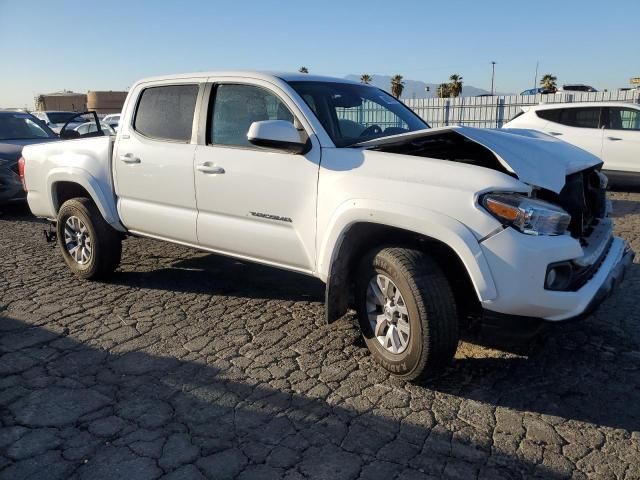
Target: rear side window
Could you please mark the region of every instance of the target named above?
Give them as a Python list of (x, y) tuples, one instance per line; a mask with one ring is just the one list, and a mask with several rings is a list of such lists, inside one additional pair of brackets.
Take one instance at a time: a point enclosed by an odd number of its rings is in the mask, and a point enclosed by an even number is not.
[(537, 110), (536, 115), (540, 118), (550, 121), (558, 123), (560, 118), (561, 109), (546, 109), (542, 110)]
[(134, 121), (134, 129), (143, 135), (158, 139), (189, 142), (191, 138), (195, 108), (199, 87), (195, 85), (172, 85), (147, 88), (143, 91), (140, 98)]
[(599, 128), (600, 124), (601, 107), (586, 107), (584, 108), (568, 108), (563, 110), (560, 120), (560, 123), (570, 126), (581, 128)]
[(609, 129), (624, 130), (640, 130), (640, 111), (635, 109), (616, 107), (609, 107), (609, 118), (608, 127)]

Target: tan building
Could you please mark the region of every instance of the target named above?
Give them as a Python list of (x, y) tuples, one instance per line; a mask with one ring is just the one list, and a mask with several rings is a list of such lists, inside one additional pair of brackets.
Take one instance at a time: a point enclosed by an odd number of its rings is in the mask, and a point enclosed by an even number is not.
[(114, 113), (120, 113), (127, 95), (126, 91), (90, 91), (86, 94), (78, 93), (66, 91), (38, 95), (35, 99), (35, 111), (42, 111), (47, 110), (75, 111), (79, 112), (95, 110), (99, 115)]
[(49, 110), (74, 111), (81, 112), (87, 110), (87, 95), (85, 94), (66, 91), (58, 92), (38, 95), (35, 99), (35, 111)]
[(91, 111), (95, 111), (100, 114), (120, 113), (127, 95), (127, 92), (121, 91), (89, 91), (87, 95), (87, 109)]

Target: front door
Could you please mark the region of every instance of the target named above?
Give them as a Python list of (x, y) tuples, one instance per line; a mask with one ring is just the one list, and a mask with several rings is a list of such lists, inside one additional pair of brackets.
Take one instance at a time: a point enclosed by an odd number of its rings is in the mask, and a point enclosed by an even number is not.
[[(197, 84), (151, 86), (141, 90), (131, 125), (121, 125), (114, 153), (116, 193), (118, 197), (118, 211), (123, 224), (130, 231), (147, 235), (194, 244), (197, 244), (196, 225), (197, 209), (194, 183), (193, 160), (196, 146), (192, 139), (195, 111), (199, 88)], [(129, 113), (126, 118), (133, 117)]]
[(222, 83), (212, 86), (208, 109), (205, 144), (197, 147), (194, 161), (195, 181), (198, 209), (197, 227), (199, 244), (216, 251), (297, 270), (310, 272), (314, 269), (317, 185), (320, 157), (320, 148), (315, 136), (310, 137), (313, 145), (308, 153), (301, 155), (253, 146), (247, 139), (247, 132), (253, 122), (267, 120), (285, 120), (294, 123), (293, 104), (284, 93), (256, 80), (255, 82)]
[(604, 169), (609, 170), (640, 173), (640, 109), (625, 107), (608, 107), (608, 120), (604, 130), (603, 151)]

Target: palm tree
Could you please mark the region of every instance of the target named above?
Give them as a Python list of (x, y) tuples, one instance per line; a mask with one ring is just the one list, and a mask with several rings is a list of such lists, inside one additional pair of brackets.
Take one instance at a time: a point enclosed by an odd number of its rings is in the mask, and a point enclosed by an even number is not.
[(463, 77), (457, 74), (452, 74), (449, 79), (450, 80), (449, 87), (449, 92), (451, 97), (457, 97), (461, 94), (463, 85)]
[(302, 66), (301, 68), (300, 66), (299, 72), (301, 73), (308, 74), (309, 72), (308, 68), (306, 66)]
[(438, 86), (437, 91), (437, 96), (440, 98), (449, 98), (451, 95), (451, 84), (449, 83), (442, 83)]
[(540, 83), (540, 85), (545, 89), (553, 93), (555, 93), (557, 89), (557, 85), (556, 83), (557, 77), (551, 74), (546, 74), (541, 78)]
[(401, 97), (404, 87), (404, 83), (403, 78), (400, 74), (395, 74), (391, 79), (391, 92), (393, 96), (399, 99)]
[(370, 83), (373, 79), (373, 77), (371, 75), (367, 74), (362, 74), (360, 78), (361, 83), (366, 84), (370, 84)]

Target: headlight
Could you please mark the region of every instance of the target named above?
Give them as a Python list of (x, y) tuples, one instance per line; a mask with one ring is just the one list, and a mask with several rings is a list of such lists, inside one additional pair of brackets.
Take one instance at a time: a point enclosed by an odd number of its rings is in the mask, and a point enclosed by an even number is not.
[(483, 195), (481, 202), (485, 209), (495, 217), (503, 224), (512, 226), (525, 234), (536, 235), (560, 235), (564, 233), (569, 225), (571, 217), (567, 212), (560, 207), (545, 201), (530, 198), (517, 194), (499, 193)]

